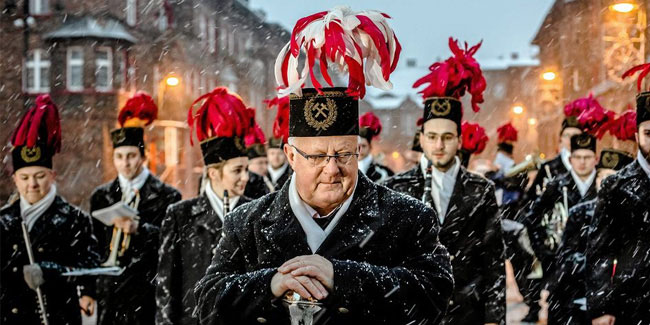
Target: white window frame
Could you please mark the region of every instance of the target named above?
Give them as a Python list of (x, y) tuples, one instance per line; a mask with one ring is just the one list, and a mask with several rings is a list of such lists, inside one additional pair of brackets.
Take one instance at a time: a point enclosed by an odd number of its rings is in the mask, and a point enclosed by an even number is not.
[[(23, 90), (28, 93), (42, 93), (49, 92), (50, 88), (41, 85), (41, 68), (48, 68), (48, 76), (44, 76), (48, 79), (48, 85), (49, 83), (49, 69), (52, 63), (45, 57), (45, 51), (41, 49), (35, 49), (31, 51), (31, 53), (33, 58), (32, 62), (26, 59), (23, 64)], [(28, 88), (28, 84), (27, 79), (28, 75), (27, 70), (29, 69), (33, 69), (33, 88)]]
[(34, 16), (42, 15), (46, 15), (51, 13), (50, 8), (50, 1), (48, 0), (29, 0), (29, 11), (31, 15), (36, 15)]
[[(107, 54), (107, 59), (99, 59), (96, 55), (95, 60), (95, 89), (99, 91), (111, 91), (113, 88), (113, 71), (112, 67), (113, 63), (112, 48), (103, 46), (97, 48), (95, 52), (100, 52), (105, 51)], [(101, 67), (107, 67), (107, 78), (108, 78), (106, 87), (102, 87), (98, 85), (98, 72)]]
[(209, 19), (208, 22), (208, 45), (210, 53), (215, 53), (216, 51), (216, 29), (215, 20), (213, 19)]
[(167, 14), (164, 6), (162, 4), (159, 9), (158, 22), (158, 28), (160, 32), (165, 32), (169, 27)]
[[(67, 48), (66, 63), (66, 86), (68, 90), (73, 91), (80, 91), (84, 90), (84, 54), (83, 47), (79, 46), (72, 46)], [(72, 66), (81, 66), (81, 85), (79, 86), (71, 84), (71, 80)], [(72, 59), (71, 57), (73, 51), (81, 51), (81, 59)]]
[(137, 0), (126, 0), (125, 15), (126, 15), (125, 19), (127, 24), (130, 26), (135, 26), (137, 23)]

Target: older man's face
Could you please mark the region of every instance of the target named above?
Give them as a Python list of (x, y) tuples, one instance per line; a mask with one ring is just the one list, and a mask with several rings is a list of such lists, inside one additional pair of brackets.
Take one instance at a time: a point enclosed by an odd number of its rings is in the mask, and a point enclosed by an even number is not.
[[(358, 171), (358, 161), (356, 156), (349, 156), (357, 153), (358, 136), (336, 136), (334, 137), (305, 137), (293, 138), (291, 143), (295, 148), (289, 145), (285, 145), (285, 152), (295, 175), (297, 188), (302, 200), (317, 210), (328, 210), (336, 207), (346, 200), (352, 193), (354, 189)], [(344, 159), (333, 159), (325, 160), (319, 163), (316, 159), (305, 158), (298, 150), (307, 155), (348, 155), (348, 161), (344, 163)]]

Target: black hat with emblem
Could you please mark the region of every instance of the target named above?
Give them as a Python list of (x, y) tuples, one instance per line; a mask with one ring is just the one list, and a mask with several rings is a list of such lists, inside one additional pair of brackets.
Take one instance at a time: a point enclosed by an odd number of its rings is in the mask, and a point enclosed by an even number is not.
[(468, 48), (466, 43), (464, 49), (459, 46), (458, 41), (450, 37), (449, 46), (453, 55), (445, 61), (437, 62), (430, 66), (428, 74), (419, 79), (412, 85), (415, 89), (425, 84), (429, 84), (420, 91), (424, 99), (423, 123), (435, 119), (447, 119), (457, 124), (457, 134), (461, 135), (462, 127), (463, 107), (460, 99), (466, 93), (471, 93), (471, 105), (474, 112), (480, 111), (478, 104), (483, 103), (483, 93), (486, 87), (486, 83), (479, 64), (473, 56), (480, 47), (481, 43)]
[(152, 123), (157, 118), (158, 110), (157, 106), (151, 96), (145, 92), (139, 91), (129, 98), (125, 104), (121, 109), (118, 116), (118, 121), (121, 127), (111, 131), (111, 138), (114, 148), (125, 146), (134, 146), (139, 148), (140, 152), (144, 155), (145, 146), (144, 139), (144, 128)]
[[(188, 113), (188, 124), (190, 128), (190, 135), (195, 130), (197, 139), (199, 140), (205, 166), (220, 163), (237, 157), (247, 157), (248, 152), (245, 145), (244, 137), (249, 130), (249, 119), (246, 110), (246, 106), (238, 95), (229, 91), (226, 87), (217, 87), (209, 93), (203, 95), (194, 101)], [(202, 100), (203, 102), (197, 111), (193, 113), (193, 107)], [(193, 144), (192, 136), (190, 136), (191, 143)]]
[(628, 165), (630, 163), (634, 161), (634, 157), (626, 152), (610, 148), (606, 148), (601, 151), (600, 158), (598, 163), (597, 168), (601, 168), (612, 169), (617, 171)]
[(636, 108), (636, 118), (637, 126), (642, 123), (646, 121), (650, 120), (650, 91), (646, 91), (648, 92), (643, 92), (637, 95), (636, 102), (637, 103)]
[(37, 96), (34, 104), (23, 117), (18, 127), (14, 132), (12, 136), (12, 158), (13, 172), (25, 167), (38, 166), (52, 169), (52, 157), (60, 151), (61, 143), (61, 127), (58, 109), (48, 94)]
[(309, 137), (359, 135), (359, 127), (358, 100), (346, 94), (346, 88), (339, 87), (337, 88), (323, 88), (320, 94), (315, 88), (307, 88), (302, 90), (302, 96), (290, 94), (289, 137)]
[(597, 141), (595, 136), (585, 133), (580, 134), (572, 136), (571, 139), (571, 152), (582, 149), (590, 150), (596, 153), (596, 149)]
[(578, 117), (576, 116), (568, 116), (563, 119), (562, 124), (561, 131), (563, 131), (568, 128), (577, 128), (582, 130), (582, 128), (578, 121)]

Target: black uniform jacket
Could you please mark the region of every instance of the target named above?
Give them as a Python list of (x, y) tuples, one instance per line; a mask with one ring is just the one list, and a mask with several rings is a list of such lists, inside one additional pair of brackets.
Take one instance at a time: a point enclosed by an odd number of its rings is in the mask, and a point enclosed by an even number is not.
[[(440, 241), (448, 250), (451, 255), (455, 286), (455, 290), (444, 323), (453, 324), (505, 323), (505, 257), (500, 215), (498, 211), (493, 183), (485, 178), (467, 171), (464, 167), (460, 167), (444, 221), (440, 231)], [(388, 179), (385, 183), (387, 187), (407, 194), (419, 200), (423, 197), (425, 178), (419, 164), (410, 170)], [(436, 222), (440, 222), (435, 212), (428, 215)]]
[[(123, 274), (117, 277), (102, 276), (98, 278), (97, 284), (99, 309), (99, 324), (150, 324), (154, 322), (155, 314), (155, 276), (157, 268), (160, 226), (169, 205), (180, 200), (181, 196), (177, 190), (165, 184), (151, 174), (140, 190), (140, 201), (138, 206), (139, 226), (136, 234), (131, 235), (129, 247), (122, 257), (118, 257), (119, 265), (126, 268)], [(115, 180), (96, 188), (91, 197), (91, 212), (113, 205), (122, 199), (119, 181)], [(109, 227), (95, 219), (93, 223), (94, 231), (98, 239), (103, 262), (108, 258), (110, 243), (113, 232), (113, 227)]]
[[(315, 324), (406, 324), (410, 322), (435, 324), (445, 311), (453, 286), (449, 256), (446, 249), (437, 240), (438, 228), (431, 218), (432, 211), (419, 202), (375, 184), (359, 172), (358, 182), (351, 205), (316, 253), (332, 262), (334, 271), (334, 289), (323, 302), (324, 308), (316, 318)], [(289, 324), (289, 313), (274, 297), (270, 288), (271, 280), (280, 265), (293, 257), (312, 254), (303, 230), (289, 205), (289, 182), (281, 190), (238, 208), (226, 219), (223, 236), (207, 273), (197, 286), (195, 293), (198, 304), (198, 316), (202, 324)]]
[(607, 313), (616, 316), (616, 324), (650, 324), (650, 179), (638, 162), (634, 161), (613, 175), (605, 179), (598, 194), (598, 201), (594, 215), (593, 228), (589, 235), (589, 246), (587, 252), (587, 268), (589, 272), (587, 280), (587, 291), (588, 305), (593, 318)]
[[(95, 268), (99, 262), (96, 239), (92, 235), (90, 220), (82, 211), (66, 202), (63, 198), (57, 196), (52, 204), (38, 219), (29, 233), (35, 261), (40, 265), (43, 271), (45, 282), (41, 287), (46, 302), (49, 324), (70, 324), (77, 325), (81, 323), (81, 317), (78, 299), (77, 286), (84, 286), (80, 294), (95, 297), (93, 278), (76, 278), (60, 276), (65, 268)], [(28, 287), (23, 276), (23, 266), (29, 264), (28, 256), (21, 226), (22, 220), (20, 208), (20, 200), (16, 201), (0, 210), (0, 264), (2, 269), (0, 279), (0, 324), (40, 324), (36, 292)]]
[[(194, 298), (193, 291), (196, 284), (205, 274), (206, 269), (210, 264), (214, 251), (221, 237), (222, 224), (221, 220), (210, 204), (205, 194), (198, 197), (182, 201), (169, 206), (166, 217), (161, 227), (161, 245), (159, 251), (159, 257), (156, 296), (157, 309), (156, 318), (156, 324), (196, 324), (198, 319), (191, 317), (196, 304)], [(236, 204), (235, 208), (251, 201), (248, 197), (240, 197)]]

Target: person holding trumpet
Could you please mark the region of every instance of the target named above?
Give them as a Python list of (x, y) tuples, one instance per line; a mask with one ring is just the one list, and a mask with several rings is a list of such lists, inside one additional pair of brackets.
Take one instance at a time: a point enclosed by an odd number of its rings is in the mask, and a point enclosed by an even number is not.
[(121, 128), (111, 131), (111, 138), (113, 145), (113, 162), (118, 174), (116, 179), (95, 189), (91, 197), (90, 211), (92, 212), (119, 204), (125, 204), (137, 211), (137, 218), (125, 217), (113, 218), (113, 226), (108, 226), (97, 220), (93, 220), (93, 231), (99, 242), (99, 248), (104, 266), (119, 266), (124, 268), (124, 272), (118, 277), (99, 276), (97, 280), (98, 308), (98, 324), (153, 324), (155, 316), (155, 291), (154, 278), (156, 273), (157, 255), (159, 244), (159, 229), (166, 210), (169, 205), (180, 200), (181, 196), (177, 190), (165, 184), (151, 173), (145, 165), (144, 127), (152, 123), (157, 116), (157, 108), (151, 96), (143, 92), (137, 92), (120, 111), (118, 118)]

